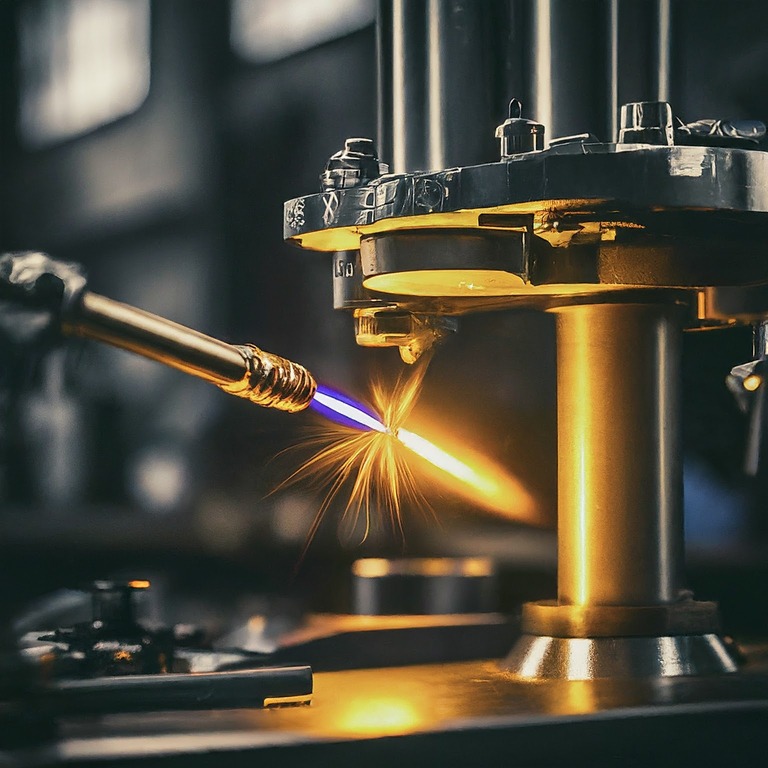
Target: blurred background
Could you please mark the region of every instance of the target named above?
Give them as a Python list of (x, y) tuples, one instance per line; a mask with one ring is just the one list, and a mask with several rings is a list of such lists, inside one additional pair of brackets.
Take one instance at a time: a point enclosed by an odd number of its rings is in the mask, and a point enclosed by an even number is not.
[[(404, 367), (396, 351), (356, 348), (350, 316), (333, 310), (330, 258), (297, 250), (282, 242), (282, 203), (317, 190), (323, 165), (348, 136), (378, 136), (375, 0), (4, 0), (0, 3), (0, 251), (36, 249), (86, 265), (92, 289), (230, 341), (247, 341), (306, 365), (318, 379), (365, 400), (372, 376), (393, 379)], [(551, 317), (520, 310), (469, 316), (431, 362), (416, 413), (427, 437), (431, 425), (507, 468), (533, 497), (540, 526), (518, 525), (512, 499), (509, 520), (435, 486), (426, 493), (435, 516), (415, 507), (405, 509), (405, 540), (383, 520), (365, 542), (337, 536), (343, 502), (333, 504), (300, 566), (301, 551), (325, 494), (303, 482), (271, 493), (308, 455), (301, 447), (318, 417), (268, 412), (162, 366), (90, 343), (70, 341), (44, 358), (6, 344), (0, 359), (0, 553), (3, 608), (10, 612), (48, 591), (106, 576), (154, 577), (164, 617), (195, 621), (203, 598), (212, 614), (248, 613), (276, 601), (321, 610), (348, 610), (350, 562), (363, 555), (489, 555), (502, 571), (502, 608), (554, 593), (556, 474), (554, 335)], [(477, 80), (477, 147), (455, 164), (496, 160), (493, 127), (504, 119), (507, 99), (517, 95), (553, 137), (586, 132), (612, 139), (617, 103), (665, 98), (685, 121), (708, 117), (768, 119), (768, 7), (758, 0), (729, 4), (706, 0), (484, 0), (482, 14), (492, 75)], [(685, 348), (685, 480), (689, 571), (698, 597), (720, 599), (728, 629), (748, 634), (768, 631), (768, 477), (744, 478), (745, 422), (723, 384), (729, 369), (752, 356), (749, 328), (688, 335)], [(609, 89), (611, 56), (617, 61), (618, 82)], [(617, 48), (609, 46), (609, 23), (617, 23)], [(386, 135), (380, 137), (382, 159), (388, 160)]]

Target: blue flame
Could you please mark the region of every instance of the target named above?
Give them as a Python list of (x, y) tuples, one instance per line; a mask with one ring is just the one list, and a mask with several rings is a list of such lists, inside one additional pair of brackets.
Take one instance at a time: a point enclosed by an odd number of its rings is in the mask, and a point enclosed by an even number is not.
[(324, 386), (319, 385), (310, 406), (314, 410), (329, 419), (341, 425), (363, 430), (386, 432), (386, 428), (376, 415), (366, 407), (347, 396)]

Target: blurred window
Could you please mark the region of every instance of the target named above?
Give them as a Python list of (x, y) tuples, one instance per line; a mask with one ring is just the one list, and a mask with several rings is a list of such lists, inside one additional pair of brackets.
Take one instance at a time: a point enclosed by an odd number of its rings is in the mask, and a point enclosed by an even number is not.
[(265, 63), (283, 58), (366, 27), (374, 22), (376, 13), (376, 0), (231, 0), (231, 27), (230, 36), (233, 49), (242, 58), (253, 63)]
[(148, 95), (150, 79), (150, 0), (28, 0), (21, 4), (18, 20), (20, 92), (19, 129), (22, 142), (28, 147), (39, 148), (78, 136), (136, 111)]

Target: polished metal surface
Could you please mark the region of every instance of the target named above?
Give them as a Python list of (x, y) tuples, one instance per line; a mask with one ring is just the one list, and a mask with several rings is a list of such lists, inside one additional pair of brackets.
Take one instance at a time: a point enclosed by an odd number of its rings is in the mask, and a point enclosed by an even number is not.
[(428, 164), (425, 169), (437, 169), (490, 161), (496, 156), (494, 143), (489, 133), (478, 129), (492, 112), (492, 69), (487, 56), (477, 55), (487, 43), (491, 30), (490, 4), (463, 0), (427, 0), (427, 90), (428, 112), (427, 135)]
[(215, 384), (230, 394), (245, 398), (257, 404), (292, 412), (306, 409), (314, 395), (316, 384), (308, 371), (298, 364), (249, 345), (237, 346), (229, 344), (135, 307), (86, 291), (76, 310), (68, 316), (62, 328), (67, 333), (100, 341), (141, 355)]
[(399, 173), (426, 169), (428, 165), (426, 138), (426, 130), (428, 105), (425, 94), (426, 44), (426, 12), (424, 3), (405, 0), (379, 0), (378, 9), (377, 30), (379, 143), (383, 158), (391, 162), (394, 171)]
[(83, 298), (77, 314), (68, 321), (64, 331), (72, 334), (101, 341), (141, 355), (176, 368), (182, 371), (217, 384), (240, 380), (247, 369), (242, 354), (236, 347), (135, 307), (88, 291)]
[(578, 680), (642, 678), (660, 678), (686, 676), (702, 676), (736, 672), (737, 666), (721, 639), (715, 634), (654, 637), (625, 637), (567, 638), (532, 635), (522, 635), (502, 664), (517, 678), (528, 680)]
[(576, 680), (520, 680), (493, 661), (371, 669), (315, 674), (311, 705), (225, 712), (193, 712), (94, 718), (73, 718), (63, 721), (54, 759), (48, 750), (30, 750), (18, 758), (32, 765), (47, 764), (132, 765), (141, 760), (160, 765), (204, 766), (203, 757), (229, 765), (394, 765), (425, 766), (510, 765), (510, 754), (522, 765), (685, 765), (689, 764), (758, 765), (764, 754), (764, 735), (768, 717), (768, 668), (756, 658), (742, 672), (705, 679), (688, 677)]
[(524, 603), (522, 610), (521, 630), (523, 634), (569, 638), (640, 637), (653, 637), (710, 634), (720, 632), (720, 622), (717, 604), (709, 601), (696, 601), (686, 594), (685, 598), (673, 603), (639, 606), (615, 605), (578, 605), (559, 603), (555, 600), (546, 600)]
[(558, 400), (558, 601), (565, 604), (642, 606), (675, 602), (681, 596), (683, 556), (682, 477), (679, 422), (681, 321), (676, 306), (597, 304), (562, 308), (556, 311)]

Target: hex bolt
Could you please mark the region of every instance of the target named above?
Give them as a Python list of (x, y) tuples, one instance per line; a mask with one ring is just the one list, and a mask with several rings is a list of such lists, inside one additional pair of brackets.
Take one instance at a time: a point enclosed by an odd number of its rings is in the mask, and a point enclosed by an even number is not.
[(674, 124), (671, 106), (666, 102), (658, 101), (656, 102), (634, 102), (625, 104), (621, 107), (620, 120), (619, 144), (627, 144), (634, 143), (670, 146), (674, 144)]
[(379, 160), (376, 148), (372, 138), (346, 138), (344, 148), (330, 157), (320, 178), (323, 191), (352, 188), (364, 185), (388, 172), (388, 165)]

